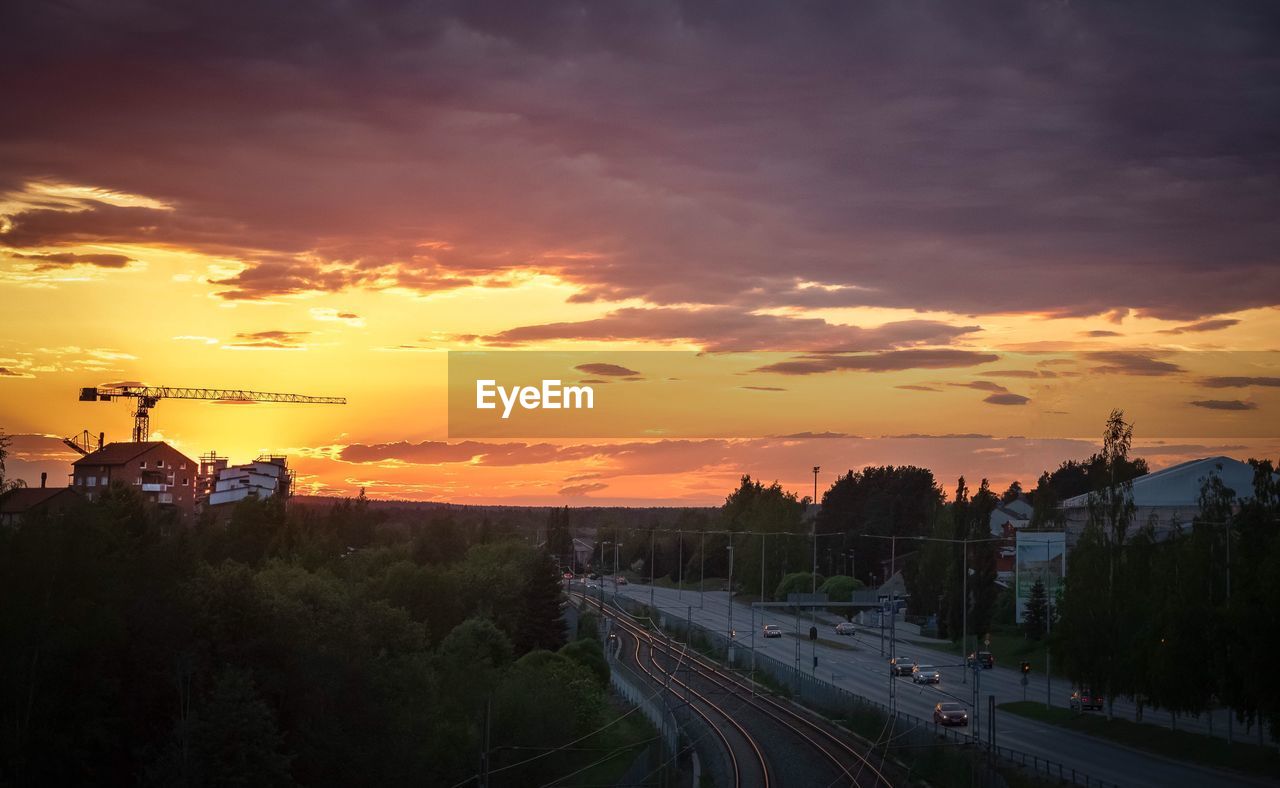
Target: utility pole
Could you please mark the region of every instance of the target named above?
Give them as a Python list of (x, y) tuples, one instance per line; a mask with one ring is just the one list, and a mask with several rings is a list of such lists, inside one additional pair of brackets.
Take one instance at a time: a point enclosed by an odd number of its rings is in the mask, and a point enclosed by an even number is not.
[[(968, 634), (967, 627), (967, 613), (969, 605), (969, 599), (967, 595), (967, 581), (968, 573), (967, 568), (968, 546), (968, 541), (962, 542), (963, 552), (962, 589), (962, 655), (966, 661), (968, 656), (967, 643), (967, 638)], [(962, 677), (967, 678), (967, 673), (962, 671)], [(977, 662), (975, 654), (974, 664), (976, 669)], [(976, 706), (976, 694), (975, 697), (975, 716), (977, 711)], [(975, 693), (976, 691), (976, 681), (975, 683)]]
[(651, 540), (650, 572), (651, 606), (650, 604), (651, 614), (656, 609), (655, 598), (655, 585), (654, 544), (655, 529), (651, 528), (650, 533)]
[(729, 554), (729, 569), (727, 607), (727, 633), (729, 641), (729, 646), (727, 651), (729, 667), (732, 668), (732, 663), (734, 639), (734, 633), (732, 623), (732, 597), (733, 591), (732, 587), (733, 567), (733, 546), (732, 542), (733, 536), (731, 532), (730, 537), (730, 544), (726, 547)]
[(682, 531), (678, 531), (678, 590), (677, 594), (678, 598), (682, 600), (683, 574), (683, 540)]
[[(1051, 675), (1051, 646), (1047, 641), (1046, 644), (1046, 708), (1051, 708), (1052, 704)], [(1049, 590), (1047, 581), (1045, 590), (1046, 598), (1046, 641), (1050, 639), (1053, 610), (1054, 594)], [(1049, 578), (1050, 552), (1050, 543), (1047, 537), (1045, 541), (1046, 551), (1046, 582)]]
[[(812, 550), (811, 591), (812, 595), (816, 595), (817, 559), (817, 514), (818, 498), (817, 500), (818, 477), (820, 466), (813, 466), (814, 480), (814, 510), (812, 530), (813, 552)], [(816, 652), (816, 638), (811, 638), (812, 648), (812, 668), (813, 674), (816, 678), (817, 659)], [(811, 628), (816, 629), (816, 608), (812, 606), (812, 599), (810, 608), (811, 616)]]
[(699, 585), (699, 608), (704, 607), (704, 595), (705, 565), (705, 532), (699, 531), (700, 543), (699, 552), (700, 562)]
[(766, 575), (765, 568), (765, 533), (761, 532), (761, 574), (760, 597), (759, 601), (763, 603), (765, 600), (765, 579)]
[(480, 788), (488, 788), (489, 784), (489, 765), (490, 731), (491, 704), (492, 696), (486, 697), (484, 716), (483, 750), (481, 756), (481, 767), (479, 781)]

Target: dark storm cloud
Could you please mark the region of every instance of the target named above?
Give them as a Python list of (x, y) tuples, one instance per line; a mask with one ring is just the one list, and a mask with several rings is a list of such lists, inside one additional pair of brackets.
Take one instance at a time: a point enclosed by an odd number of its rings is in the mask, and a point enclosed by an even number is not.
[(639, 375), (639, 373), (624, 366), (615, 364), (598, 362), (576, 365), (574, 369), (585, 373), (605, 376), (624, 377), (631, 377)]
[(107, 253), (53, 253), (51, 254), (12, 254), (17, 259), (33, 261), (36, 265), (36, 269), (41, 271), (83, 265), (105, 268), (122, 268), (134, 261), (126, 255)]
[(1086, 359), (1098, 363), (1092, 368), (1093, 372), (1105, 374), (1118, 374), (1138, 376), (1158, 376), (1169, 375), (1184, 371), (1182, 367), (1174, 363), (1159, 360), (1157, 353), (1142, 351), (1100, 351), (1083, 354)]
[(1016, 393), (1004, 392), (1000, 393), (993, 393), (985, 397), (983, 401), (991, 404), (1002, 405), (1024, 405), (1030, 402), (1030, 398)]
[(1160, 333), (1174, 335), (1178, 335), (1188, 333), (1200, 333), (1221, 330), (1239, 324), (1241, 321), (1237, 319), (1216, 319), (1212, 320), (1206, 320), (1161, 331)]
[(623, 308), (596, 319), (515, 327), (493, 335), (466, 338), (495, 346), (514, 346), (556, 339), (615, 340), (687, 341), (697, 343), (709, 350), (874, 350), (922, 344), (947, 344), (960, 337), (981, 330), (977, 325), (957, 326), (930, 320), (912, 320), (889, 323), (873, 328), (830, 323), (822, 319), (746, 313), (739, 309), (724, 307), (696, 309), (672, 307), (650, 309)]
[(1247, 376), (1219, 376), (1206, 378), (1199, 383), (1204, 386), (1211, 388), (1234, 388), (1259, 387), (1280, 387), (1280, 377), (1273, 377), (1259, 376), (1255, 377)]
[(1257, 403), (1236, 400), (1201, 400), (1197, 401), (1192, 401), (1190, 404), (1197, 407), (1208, 409), (1230, 411), (1240, 411), (1257, 409)]
[(954, 349), (914, 349), (857, 355), (831, 354), (806, 355), (760, 367), (755, 372), (769, 372), (786, 375), (800, 375), (819, 374), (840, 371), (886, 372), (914, 369), (931, 369), (965, 367), (996, 361), (1000, 358), (994, 354)]
[(580, 288), (579, 300), (638, 298), (653, 304), (761, 307), (900, 306), (975, 314), (1015, 311), (1068, 315), (1144, 313), (1190, 321), (1279, 302), (1280, 184), (1274, 141), (1280, 132), (1279, 6), (1261, 3), (909, 3), (408, 3), (180, 4), (141, 1), (124, 4), (22, 4), (7, 10), (3, 46), (6, 122), (0, 130), (0, 193), (43, 178), (155, 197), (171, 210), (82, 201), (78, 211), (30, 202), (10, 212), (0, 245), (28, 249), (91, 241), (185, 245), (243, 261), (246, 269), (215, 284), (226, 299), (258, 299), (302, 292), (397, 286), (429, 293), (532, 269), (557, 274)]

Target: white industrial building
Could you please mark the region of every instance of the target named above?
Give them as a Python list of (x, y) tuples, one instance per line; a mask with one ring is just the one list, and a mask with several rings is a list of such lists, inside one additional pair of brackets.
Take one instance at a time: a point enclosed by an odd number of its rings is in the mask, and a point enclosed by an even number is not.
[(282, 456), (263, 456), (248, 464), (229, 466), (220, 458), (217, 467), (211, 468), (206, 505), (217, 506), (236, 503), (249, 497), (265, 499), (275, 495), (288, 496), (292, 480), (292, 472), (288, 469), (286, 458)]
[[(1153, 522), (1158, 535), (1165, 535), (1177, 525), (1188, 527), (1199, 513), (1199, 504), (1202, 487), (1210, 475), (1215, 475), (1235, 494), (1237, 501), (1250, 499), (1253, 494), (1254, 469), (1248, 463), (1222, 456), (1188, 461), (1141, 476), (1132, 481), (1132, 497), (1135, 508), (1131, 531)], [(1070, 544), (1074, 544), (1084, 529), (1089, 517), (1089, 493), (1064, 500), (1061, 505)]]

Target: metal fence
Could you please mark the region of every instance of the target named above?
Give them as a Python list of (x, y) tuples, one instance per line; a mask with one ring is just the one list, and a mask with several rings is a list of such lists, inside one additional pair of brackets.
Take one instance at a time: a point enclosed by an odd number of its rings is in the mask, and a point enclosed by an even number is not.
[(657, 753), (649, 759), (650, 766), (647, 771), (630, 770), (619, 785), (651, 784), (656, 785), (670, 785), (670, 776), (675, 773), (679, 755), (690, 749), (694, 755), (694, 780), (696, 785), (702, 771), (708, 772), (715, 784), (729, 784), (732, 779), (732, 770), (727, 756), (704, 731), (692, 711), (685, 704), (673, 702), (673, 695), (666, 690), (657, 690), (652, 681), (618, 659), (612, 649), (606, 648), (606, 654), (609, 662), (611, 683), (618, 695), (637, 706), (646, 717), (659, 731), (660, 746), (653, 748)]
[[(988, 763), (998, 760), (1063, 783), (1091, 788), (1120, 788), (1116, 784), (1103, 781), (1058, 762), (1006, 747), (992, 747), (978, 738), (901, 711), (894, 712), (888, 706), (806, 673), (789, 664), (744, 647), (737, 641), (730, 667), (735, 671), (751, 672), (753, 668), (757, 677), (780, 688), (799, 704), (832, 717), (846, 720), (854, 731), (889, 753), (894, 750), (914, 750), (921, 752), (941, 745), (974, 750), (985, 755)], [(654, 623), (690, 641), (701, 639), (722, 663), (730, 645), (727, 637), (681, 617), (658, 614)], [(981, 768), (973, 776), (978, 785), (1000, 788), (1006, 783), (993, 768)], [(626, 597), (618, 596), (612, 601), (629, 611), (647, 611), (647, 606)]]

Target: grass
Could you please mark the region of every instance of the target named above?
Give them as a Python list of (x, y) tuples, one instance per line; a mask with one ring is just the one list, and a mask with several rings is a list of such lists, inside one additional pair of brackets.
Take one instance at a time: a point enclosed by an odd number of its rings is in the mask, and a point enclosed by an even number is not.
[(998, 705), (998, 709), (1079, 732), (1108, 739), (1117, 743), (1178, 760), (1190, 761), (1213, 767), (1230, 769), (1271, 777), (1280, 772), (1280, 754), (1273, 748), (1237, 741), (1230, 744), (1224, 739), (1119, 719), (1107, 720), (1102, 715), (1080, 714), (1062, 708), (1047, 708), (1038, 702), (1020, 701)]

